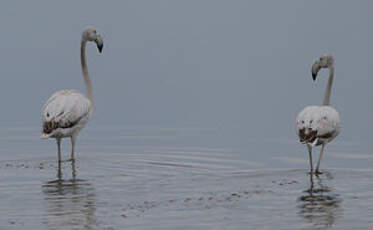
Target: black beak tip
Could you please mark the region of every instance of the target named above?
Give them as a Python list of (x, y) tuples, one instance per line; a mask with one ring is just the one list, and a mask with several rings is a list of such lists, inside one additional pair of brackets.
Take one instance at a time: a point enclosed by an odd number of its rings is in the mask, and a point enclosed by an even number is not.
[(317, 74), (316, 76), (316, 74), (312, 74), (312, 78), (314, 82), (316, 79)]
[(101, 46), (97, 46), (100, 53), (102, 53), (103, 48), (102, 44)]

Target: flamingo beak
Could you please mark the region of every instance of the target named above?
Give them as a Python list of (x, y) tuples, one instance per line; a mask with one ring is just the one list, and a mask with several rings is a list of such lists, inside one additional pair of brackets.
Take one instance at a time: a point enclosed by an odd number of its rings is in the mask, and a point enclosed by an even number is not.
[(100, 53), (102, 53), (103, 47), (103, 40), (101, 36), (99, 35), (97, 35), (97, 37), (95, 41), (97, 45), (97, 47)]
[(100, 53), (102, 53), (103, 45), (104, 44), (98, 44), (97, 47)]

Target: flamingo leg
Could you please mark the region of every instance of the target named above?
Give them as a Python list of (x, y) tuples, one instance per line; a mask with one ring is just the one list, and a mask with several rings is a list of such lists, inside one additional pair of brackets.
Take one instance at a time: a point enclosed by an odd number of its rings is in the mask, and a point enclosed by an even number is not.
[(76, 174), (75, 161), (73, 161), (71, 162), (72, 172), (72, 178), (75, 182), (76, 176)]
[(311, 146), (307, 144), (307, 146), (309, 154), (310, 168), (310, 174), (314, 173), (313, 172), (313, 167), (312, 152), (312, 147)]
[(75, 150), (76, 137), (77, 136), (73, 135), (71, 137), (71, 146), (72, 144), (71, 151), (71, 159), (70, 159), (73, 163), (75, 160), (74, 154)]
[(322, 144), (322, 145), (319, 157), (318, 162), (315, 173), (317, 174), (321, 174), (320, 170), (319, 169), (323, 154), (324, 150), (325, 144)]
[(60, 138), (56, 138), (58, 151), (58, 163), (60, 166), (61, 162), (61, 139)]
[(57, 176), (59, 180), (60, 180), (62, 176), (61, 165), (61, 140), (60, 138), (56, 138), (58, 153), (58, 169)]

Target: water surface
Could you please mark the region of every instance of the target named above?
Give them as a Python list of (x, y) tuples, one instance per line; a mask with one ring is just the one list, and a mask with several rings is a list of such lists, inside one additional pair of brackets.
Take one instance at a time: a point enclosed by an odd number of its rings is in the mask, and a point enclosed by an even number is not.
[[(373, 227), (373, 172), (369, 167), (373, 162), (371, 153), (356, 153), (362, 148), (352, 143), (337, 142), (328, 148), (323, 163), (324, 173), (318, 177), (310, 177), (307, 173), (308, 165), (306, 151), (293, 139), (264, 139), (234, 137), (235, 130), (222, 130), (193, 127), (107, 127), (87, 128), (79, 138), (75, 163), (64, 162), (59, 173), (56, 160), (56, 148), (54, 140), (43, 141), (38, 139), (39, 127), (3, 129), (0, 134), (1, 149), (0, 160), (0, 229), (188, 229), (369, 229)], [(65, 138), (63, 146), (63, 159), (69, 159), (70, 143)], [(339, 149), (358, 149), (354, 152), (338, 152)]]

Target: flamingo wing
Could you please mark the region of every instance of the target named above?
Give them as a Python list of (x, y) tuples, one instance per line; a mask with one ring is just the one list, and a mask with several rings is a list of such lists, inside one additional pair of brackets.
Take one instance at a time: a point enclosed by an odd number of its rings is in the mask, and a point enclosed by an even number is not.
[(73, 127), (77, 124), (84, 118), (89, 116), (91, 112), (92, 103), (85, 96), (78, 92), (73, 90), (62, 90), (52, 95), (46, 103), (43, 108), (42, 118), (43, 126), (43, 134), (52, 134), (56, 130), (60, 128), (64, 129)]
[(308, 106), (298, 114), (296, 122), (296, 130), (301, 142), (306, 143), (314, 143), (316, 139), (324, 139), (328, 142), (335, 138), (339, 134), (340, 128), (340, 122), (339, 113), (333, 108), (329, 106)]
[(319, 111), (316, 116), (316, 113), (315, 115), (315, 119), (316, 123), (314, 125), (314, 129), (318, 130), (317, 131), (317, 137), (321, 138), (325, 138), (328, 139), (333, 137), (334, 138), (339, 133), (340, 129), (340, 122), (339, 113), (333, 108), (329, 106), (320, 106)]

